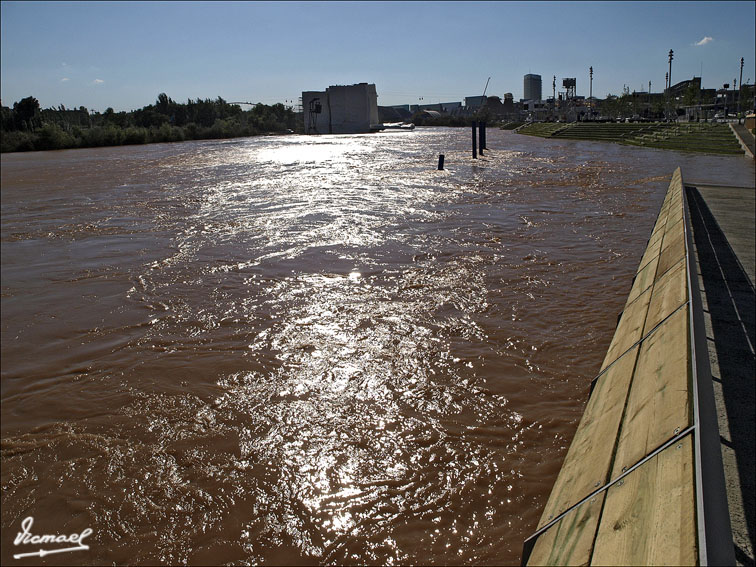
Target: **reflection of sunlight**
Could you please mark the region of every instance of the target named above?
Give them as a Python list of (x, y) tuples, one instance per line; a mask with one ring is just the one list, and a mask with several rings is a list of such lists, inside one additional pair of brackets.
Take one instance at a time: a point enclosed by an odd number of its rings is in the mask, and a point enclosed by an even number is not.
[[(342, 512), (334, 515), (331, 520), (331, 526), (334, 531), (343, 533), (347, 531), (355, 525), (355, 523), (350, 512), (346, 511)], [(324, 525), (327, 525), (327, 520)]]
[[(208, 272), (224, 280), (243, 274), (245, 297), (229, 311), (242, 322), (247, 356), (260, 369), (223, 378), (222, 406), (237, 410), (246, 420), (239, 436), (240, 453), (260, 485), (260, 514), (273, 519), (259, 537), (277, 539), (281, 528), (298, 548), (326, 563), (339, 562), (361, 545), (360, 558), (386, 564), (410, 559), (399, 542), (388, 536), (400, 515), (406, 514), (423, 530), (431, 517), (443, 520), (432, 528), (443, 530), (448, 521), (442, 510), (466, 508), (468, 495), (483, 474), (489, 487), (502, 484), (503, 464), (486, 447), (473, 423), (503, 439), (512, 434), (504, 399), (491, 393), (484, 396), (473, 386), (474, 359), (452, 350), (449, 339), (486, 339), (472, 316), (487, 306), (482, 254), (453, 253), (450, 262), (436, 262), (437, 231), (423, 226), (445, 221), (445, 214), (435, 205), (456, 197), (457, 183), (450, 179), (425, 183), (424, 177), (391, 170), (397, 153), (407, 154), (393, 144), (384, 152), (375, 136), (278, 138), (273, 137), (240, 146), (237, 158), (247, 177), (231, 176), (204, 186), (192, 238), (200, 248), (209, 240), (221, 246)], [(455, 546), (462, 536), (439, 533)], [(455, 441), (450, 443), (446, 428), (451, 426)]]
[(277, 147), (261, 149), (257, 155), (257, 159), (264, 162), (271, 162), (290, 165), (308, 163), (319, 163), (331, 161), (341, 161), (348, 155), (360, 154), (371, 149), (359, 138), (353, 139), (335, 138), (322, 141), (318, 140), (305, 139), (299, 142)]
[(333, 160), (343, 155), (343, 148), (333, 145), (309, 145), (308, 146), (296, 145), (289, 147), (268, 149), (264, 149), (259, 152), (258, 159), (262, 161), (268, 161), (285, 164), (318, 163)]
[[(74, 314), (77, 328), (98, 324), (85, 341), (77, 331), (49, 347), (48, 371), (83, 366), (82, 387), (107, 388), (118, 420), (96, 418), (55, 425), (89, 457), (52, 475), (43, 489), (55, 495), (61, 483), (81, 479), (80, 494), (116, 495), (115, 506), (95, 506), (98, 524), (117, 537), (131, 520), (129, 550), (138, 550), (131, 562), (185, 562), (350, 564), (493, 563), (523, 535), (517, 527), (536, 522), (533, 496), (553, 469), (543, 455), (559, 453), (580, 410), (574, 399), (601, 353), (595, 332), (608, 307), (590, 294), (623, 274), (639, 237), (630, 229), (648, 213), (667, 177), (640, 183), (633, 163), (603, 162), (595, 149), (531, 146), (527, 136), (508, 137), (482, 161), (470, 161), (466, 129), (418, 129), (412, 135), (273, 136), (139, 148), (116, 193), (88, 178), (74, 183), (92, 194), (61, 218), (60, 234), (49, 224), (57, 219), (29, 204), (28, 215), (3, 210), (3, 247), (76, 246), (76, 263), (47, 266), (75, 274), (52, 290), (83, 301)], [(49, 442), (9, 455), (19, 475), (37, 473)], [(58, 332), (68, 320), (30, 326), (21, 313), (12, 323), (37, 340)], [(23, 507), (37, 488), (19, 481), (9, 499)], [(442, 175), (436, 169), (437, 152), (445, 152), (450, 169)], [(100, 442), (109, 454), (108, 466), (96, 469)], [(153, 537), (155, 521), (172, 532)], [(26, 369), (23, 349), (10, 351)], [(638, 198), (627, 209), (628, 186)], [(106, 150), (115, 157), (132, 149)]]

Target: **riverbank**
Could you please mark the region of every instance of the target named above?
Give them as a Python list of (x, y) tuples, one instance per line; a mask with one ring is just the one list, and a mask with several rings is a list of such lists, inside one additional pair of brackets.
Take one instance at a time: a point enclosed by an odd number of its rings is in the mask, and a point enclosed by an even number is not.
[(600, 123), (578, 122), (569, 124), (557, 123), (534, 123), (518, 128), (517, 133), (547, 138), (601, 141), (653, 148), (713, 154), (742, 155), (744, 151), (738, 139), (727, 124), (695, 123)]
[(110, 127), (97, 127), (71, 132), (67, 132), (54, 125), (46, 125), (37, 132), (2, 132), (0, 139), (0, 148), (3, 153), (122, 146), (205, 140), (228, 139), (277, 134), (293, 133), (291, 129), (285, 128), (280, 130), (262, 131), (221, 121), (210, 127), (205, 128), (192, 125), (184, 128), (166, 125), (156, 128), (133, 127), (125, 129)]
[(236, 138), (270, 134), (282, 134), (302, 131), (301, 122), (290, 107), (279, 104), (271, 105), (253, 104), (251, 110), (243, 111), (238, 103), (229, 103), (219, 97), (214, 100), (188, 100), (185, 104), (177, 103), (161, 92), (155, 104), (130, 112), (116, 112), (110, 107), (104, 113), (92, 112), (83, 107), (77, 109), (55, 108), (41, 109), (36, 99), (28, 97), (14, 104), (13, 108), (1, 107), (0, 136), (0, 151), (3, 153), (150, 144), (157, 143)]

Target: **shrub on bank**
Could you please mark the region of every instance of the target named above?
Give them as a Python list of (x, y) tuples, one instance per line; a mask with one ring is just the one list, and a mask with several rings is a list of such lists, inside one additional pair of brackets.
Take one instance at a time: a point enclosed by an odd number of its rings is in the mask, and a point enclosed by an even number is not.
[(130, 127), (123, 131), (122, 143), (125, 145), (136, 145), (148, 143), (148, 129), (141, 127)]
[(243, 111), (240, 106), (230, 104), (219, 97), (215, 100), (188, 100), (186, 104), (176, 103), (161, 92), (156, 103), (135, 111), (115, 113), (110, 107), (103, 114), (90, 112), (85, 108), (67, 109), (63, 106), (42, 110), (36, 98), (28, 97), (11, 108), (3, 107), (0, 135), (0, 150), (6, 152), (65, 149), (69, 148), (126, 145), (191, 140), (231, 138), (270, 133), (301, 132), (304, 126), (292, 109), (281, 104), (269, 105), (257, 104), (251, 110)]
[(27, 151), (34, 151), (36, 136), (31, 133), (23, 131), (3, 131), (0, 140), (0, 151), (4, 152)]
[(63, 130), (58, 126), (54, 124), (45, 124), (37, 135), (37, 139), (34, 144), (35, 149), (40, 150), (51, 150), (71, 147), (75, 147), (76, 143), (76, 139)]
[(172, 126), (164, 122), (160, 127), (151, 127), (149, 130), (149, 134), (148, 138), (149, 142), (154, 143), (176, 142), (185, 140), (184, 132), (180, 127)]

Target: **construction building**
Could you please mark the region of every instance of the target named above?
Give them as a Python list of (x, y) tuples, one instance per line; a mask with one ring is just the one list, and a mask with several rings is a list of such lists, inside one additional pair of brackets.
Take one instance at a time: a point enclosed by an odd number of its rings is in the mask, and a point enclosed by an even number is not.
[(355, 85), (343, 86), (330, 86), (324, 91), (306, 91), (302, 93), (302, 102), (305, 134), (345, 134), (366, 133), (380, 129), (379, 123), (376, 88), (374, 84), (360, 83)]

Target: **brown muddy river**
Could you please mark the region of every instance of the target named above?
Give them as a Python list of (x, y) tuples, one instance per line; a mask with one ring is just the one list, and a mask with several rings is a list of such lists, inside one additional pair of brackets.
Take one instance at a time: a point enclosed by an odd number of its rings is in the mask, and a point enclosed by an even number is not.
[[(468, 129), (436, 129), (354, 136), (280, 137), (2, 155), (2, 564), (518, 564), (523, 542), (534, 530), (582, 412), (591, 379), (597, 374), (674, 168), (681, 166), (686, 180), (752, 185), (754, 161), (584, 142), (550, 141), (490, 129), (486, 157), (470, 160)], [(67, 545), (13, 543), (29, 515), (33, 534), (72, 534), (91, 528), (86, 550), (15, 559), (13, 555)], [(436, 171), (438, 153), (445, 153), (447, 171)]]

